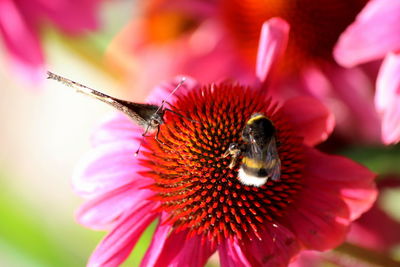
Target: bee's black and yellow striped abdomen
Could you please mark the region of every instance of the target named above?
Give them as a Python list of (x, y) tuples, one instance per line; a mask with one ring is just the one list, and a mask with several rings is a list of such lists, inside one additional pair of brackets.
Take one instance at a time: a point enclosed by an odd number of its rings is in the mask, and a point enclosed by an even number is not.
[(277, 163), (277, 159), (272, 159), (268, 161), (264, 160), (259, 160), (250, 158), (245, 156), (242, 160), (242, 167), (245, 172), (246, 173), (252, 176), (259, 177), (265, 177), (269, 176), (271, 172)]
[(242, 133), (243, 142), (245, 142), (241, 167), (239, 171), (239, 179), (245, 184), (259, 186), (265, 183), (269, 177), (273, 180), (279, 180), (280, 174), (280, 159), (277, 151), (276, 136), (276, 130), (271, 120), (261, 113), (254, 113), (246, 123)]

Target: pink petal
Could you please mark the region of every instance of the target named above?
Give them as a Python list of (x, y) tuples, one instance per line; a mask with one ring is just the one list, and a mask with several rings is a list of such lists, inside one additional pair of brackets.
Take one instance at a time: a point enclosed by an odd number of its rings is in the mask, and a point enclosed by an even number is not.
[(44, 59), (36, 29), (36, 21), (33, 21), (23, 13), (21, 11), (15, 0), (4, 0), (0, 2), (0, 37), (3, 39), (4, 43), (14, 62), (13, 66), (17, 71), (21, 71), (29, 80), (37, 81), (43, 70)]
[(392, 103), (388, 108), (383, 117), (382, 126), (382, 134), (383, 142), (386, 144), (391, 144), (398, 143), (400, 139), (400, 102), (398, 98), (397, 101)]
[(252, 266), (244, 253), (241, 248), (236, 239), (232, 242), (231, 240), (225, 239), (219, 246), (218, 251), (220, 259), (220, 263), (221, 267), (233, 267), (231, 266), (240, 267), (250, 267)]
[(133, 182), (132, 184), (128, 184), (112, 191), (104, 194), (99, 197), (87, 202), (82, 206), (81, 206), (76, 215), (78, 223), (79, 223), (95, 230), (106, 230), (115, 224), (119, 218), (123, 217), (127, 213), (133, 213), (137, 212), (137, 208), (141, 206), (148, 198), (154, 195), (154, 192), (149, 190), (143, 189), (137, 186), (137, 183)]
[(142, 154), (139, 152), (139, 156), (135, 157), (134, 154), (138, 147), (135, 142), (122, 141), (104, 145), (103, 145), (93, 149), (86, 155), (82, 159), (78, 164), (73, 175), (73, 186), (77, 193), (85, 197), (93, 197), (98, 196), (130, 183), (135, 182), (138, 187), (148, 184), (149, 178), (145, 178), (138, 174), (139, 171), (146, 170), (139, 163)]
[[(373, 85), (371, 79), (359, 68), (345, 69), (331, 65), (324, 70), (334, 89), (335, 98), (340, 100), (340, 101), (348, 110), (343, 119), (340, 126), (341, 126), (351, 132), (356, 132), (355, 136), (363, 138), (370, 142), (378, 142), (380, 138), (379, 126), (380, 122), (378, 115), (373, 105)], [(343, 107), (338, 107), (338, 112), (343, 111)]]
[(114, 113), (109, 117), (104, 120), (93, 132), (93, 134), (91, 138), (91, 142), (94, 147), (115, 142), (119, 142), (123, 141), (130, 142), (134, 145), (138, 146), (141, 138), (141, 134), (143, 133), (143, 129), (137, 125), (125, 115), (121, 113)]
[[(192, 90), (199, 87), (198, 82), (194, 79), (188, 76), (181, 75), (176, 77), (170, 82), (164, 82), (160, 85), (155, 87), (155, 88), (150, 95), (146, 101), (153, 103), (160, 104), (162, 100), (172, 103), (176, 97), (176, 96), (181, 95), (185, 95)], [(172, 96), (171, 94), (172, 91), (177, 88), (177, 85), (184, 80), (183, 84), (176, 91)]]
[(89, 260), (88, 266), (115, 267), (122, 263), (129, 255), (142, 233), (148, 226), (159, 214), (150, 211), (155, 207), (154, 202), (147, 202), (137, 208), (136, 212), (130, 214), (121, 220), (120, 224), (102, 240), (100, 244), (99, 244)]
[[(391, 216), (379, 206), (381, 206), (378, 200), (371, 209), (360, 217), (352, 227), (347, 239), (353, 243), (375, 250), (388, 253), (393, 247), (399, 243), (400, 239), (400, 222)], [(388, 176), (378, 182), (378, 185), (380, 196), (384, 195), (386, 190), (396, 190), (400, 189), (400, 178), (398, 175), (392, 177)]]
[(384, 57), (387, 52), (400, 50), (400, 1), (386, 0), (373, 0), (368, 3), (358, 16), (355, 22), (347, 28), (345, 32), (341, 36), (335, 48), (334, 53), (335, 58), (339, 64), (349, 67), (365, 62)]
[(322, 250), (330, 249), (340, 244), (345, 239), (349, 224), (372, 206), (376, 198), (377, 193), (373, 180), (375, 175), (363, 167), (343, 157), (326, 155), (314, 149), (308, 148), (305, 153), (304, 187), (301, 193), (298, 197), (292, 208), (287, 212), (288, 217), (284, 219), (285, 223), (294, 231), (299, 239), (307, 249)]
[(378, 111), (383, 115), (382, 128), (382, 137), (385, 144), (390, 144), (398, 142), (400, 139), (400, 53), (394, 54), (395, 53), (390, 53), (383, 62), (377, 80), (377, 88), (375, 98), (375, 104)]
[(376, 199), (377, 193), (376, 187), (374, 181), (376, 175), (365, 167), (351, 160), (341, 156), (328, 155), (311, 148), (306, 150), (306, 164), (305, 177), (307, 177), (307, 181), (313, 188), (314, 184), (319, 189), (323, 188), (324, 192), (331, 192), (336, 194), (345, 201), (349, 209), (351, 221), (357, 219), (359, 216), (370, 208)]
[(98, 25), (97, 18), (99, 5), (103, 1), (97, 0), (85, 0), (79, 1), (79, 6), (77, 1), (59, 0), (50, 1), (46, 0), (38, 0), (36, 1), (24, 1), (19, 3), (21, 9), (26, 16), (35, 21), (41, 21), (44, 17), (63, 30), (71, 34), (83, 33), (88, 30), (94, 30)]
[[(152, 242), (147, 250), (145, 255), (142, 261), (140, 266), (146, 267), (147, 266), (153, 266), (157, 263), (158, 259), (164, 248), (165, 244), (166, 241), (173, 227), (169, 224), (164, 224), (164, 225), (159, 222), (159, 223), (153, 236)], [(163, 214), (160, 221), (162, 221), (167, 216), (169, 216), (167, 214)]]
[(319, 101), (310, 97), (296, 97), (298, 98), (293, 98), (285, 102), (283, 107), (283, 111), (287, 116), (291, 123), (293, 123), (296, 128), (296, 133), (304, 137), (304, 142), (308, 145), (315, 145), (327, 139), (334, 127), (334, 118), (332, 113)]
[(348, 229), (349, 221), (345, 217), (348, 213), (347, 207), (344, 202), (334, 198), (333, 196), (317, 197), (312, 196), (312, 199), (307, 199), (307, 194), (314, 194), (315, 192), (311, 190), (304, 190), (304, 192), (300, 197), (303, 199), (297, 203), (295, 208), (289, 210), (287, 218), (283, 220), (288, 227), (295, 233), (298, 239), (306, 249), (323, 250), (332, 249), (344, 241)]
[(272, 18), (263, 24), (261, 32), (258, 50), (257, 60), (256, 67), (256, 75), (261, 82), (265, 81), (271, 69), (278, 59), (283, 53), (286, 48), (288, 40), (289, 30), (290, 27), (288, 23), (282, 19), (278, 18)]
[(262, 241), (255, 238), (254, 240), (244, 242), (243, 247), (245, 253), (249, 259), (253, 266), (261, 265), (266, 266), (287, 266), (294, 256), (298, 254), (301, 248), (295, 235), (285, 227), (277, 223), (267, 226), (265, 231), (260, 233), (263, 239)]
[(296, 236), (286, 228), (279, 224), (275, 224), (271, 225), (265, 225), (266, 229), (260, 233), (262, 240), (260, 240), (254, 237), (253, 240), (248, 240), (238, 241), (236, 238), (234, 241), (230, 240), (226, 240), (219, 246), (219, 251), (222, 267), (231, 266), (270, 266), (272, 267), (287, 266), (291, 260), (300, 250), (300, 245), (296, 240)]
[(303, 250), (299, 255), (294, 261), (290, 263), (289, 267), (298, 267), (317, 266), (323, 266), (321, 264), (323, 260), (322, 254), (323, 253), (309, 250)]
[(209, 241), (202, 242), (200, 236), (195, 236), (188, 239), (186, 230), (177, 233), (173, 232), (170, 232), (171, 227), (168, 225), (159, 225), (154, 236), (151, 244), (140, 266), (148, 266), (161, 267), (165, 266), (184, 267), (203, 267), (206, 263), (209, 257), (214, 253), (215, 249), (212, 248)]
[(400, 53), (389, 53), (386, 57), (381, 66), (379, 74), (377, 80), (375, 100), (375, 105), (378, 111), (382, 112), (386, 109), (388, 105), (392, 102), (393, 98), (396, 98), (400, 93)]

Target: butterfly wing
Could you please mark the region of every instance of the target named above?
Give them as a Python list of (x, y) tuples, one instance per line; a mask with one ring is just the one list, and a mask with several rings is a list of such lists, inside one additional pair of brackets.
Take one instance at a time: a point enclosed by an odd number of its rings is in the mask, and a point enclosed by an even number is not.
[[(116, 99), (119, 104), (121, 104), (122, 110), (118, 108), (120, 110), (130, 117), (134, 122), (140, 126), (145, 129), (151, 125), (151, 120), (155, 118), (158, 121), (162, 123), (163, 121), (163, 111), (158, 105), (137, 103)], [(155, 129), (150, 129), (149, 128), (150, 132)]]

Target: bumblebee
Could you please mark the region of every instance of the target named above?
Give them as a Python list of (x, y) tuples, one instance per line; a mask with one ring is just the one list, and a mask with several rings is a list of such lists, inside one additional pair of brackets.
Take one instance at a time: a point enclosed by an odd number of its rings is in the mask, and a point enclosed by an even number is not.
[(239, 156), (243, 155), (238, 175), (239, 180), (245, 185), (250, 185), (259, 187), (265, 184), (270, 177), (274, 182), (280, 179), (281, 162), (277, 151), (276, 130), (271, 120), (269, 120), (263, 113), (254, 113), (247, 122), (242, 132), (242, 138), (244, 142), (241, 146), (235, 143), (230, 144), (228, 150), (224, 153), (223, 157), (231, 156), (231, 162), (228, 168), (233, 168), (234, 167)]

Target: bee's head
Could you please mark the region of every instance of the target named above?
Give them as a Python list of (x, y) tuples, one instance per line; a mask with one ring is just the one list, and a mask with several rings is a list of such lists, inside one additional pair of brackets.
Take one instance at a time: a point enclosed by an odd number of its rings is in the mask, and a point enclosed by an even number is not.
[(267, 118), (264, 114), (260, 113), (254, 113), (247, 122), (243, 130), (242, 135), (243, 140), (248, 143), (265, 143), (269, 139), (275, 134), (276, 130), (271, 120)]

